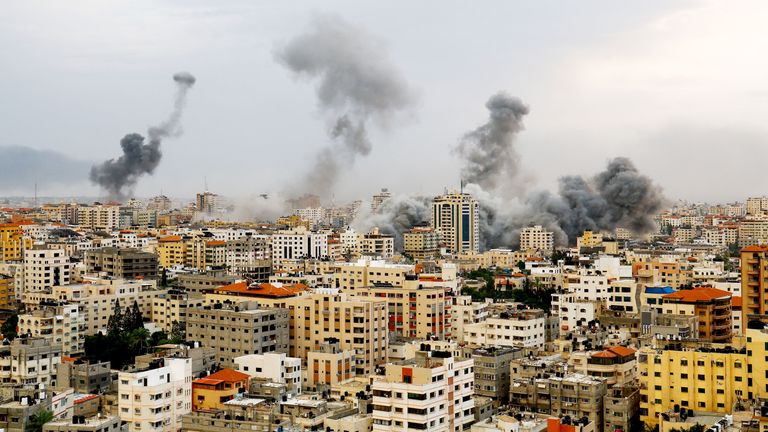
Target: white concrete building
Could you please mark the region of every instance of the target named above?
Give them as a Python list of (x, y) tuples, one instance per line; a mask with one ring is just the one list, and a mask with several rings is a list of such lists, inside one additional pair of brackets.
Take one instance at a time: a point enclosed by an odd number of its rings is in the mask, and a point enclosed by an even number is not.
[(457, 296), (453, 298), (451, 322), (452, 335), (460, 342), (464, 342), (465, 326), (472, 324), (476, 324), (485, 321), (488, 316), (488, 302), (472, 302), (471, 296)]
[(432, 432), (450, 432), (466, 430), (474, 420), (474, 360), (455, 358), (447, 351), (419, 351), (415, 358), (402, 364), (387, 364), (384, 377), (376, 376), (371, 386), (373, 394), (373, 432), (417, 430), (428, 430)]
[(24, 251), (24, 292), (40, 292), (54, 286), (66, 285), (70, 283), (70, 279), (72, 266), (69, 257), (63, 249), (29, 249)]
[(157, 360), (158, 364), (145, 370), (130, 372), (120, 372), (118, 376), (118, 413), (121, 420), (128, 423), (129, 431), (133, 432), (146, 431), (177, 431), (181, 429), (181, 420), (183, 415), (191, 412), (192, 406), (192, 384), (191, 359), (183, 357), (172, 358), (168, 357)]
[(327, 234), (308, 231), (302, 227), (291, 230), (286, 230), (273, 234), (272, 239), (272, 257), (275, 266), (279, 266), (284, 260), (289, 260), (305, 258), (323, 258), (328, 256), (328, 243)]
[(468, 324), (464, 326), (464, 341), (469, 344), (488, 346), (531, 347), (544, 347), (546, 340), (546, 316), (542, 310), (526, 310), (513, 313), (503, 313), (497, 317), (489, 317), (485, 321), (474, 324)]
[(235, 369), (256, 378), (268, 379), (274, 382), (286, 384), (290, 393), (295, 396), (301, 393), (301, 358), (288, 357), (285, 353), (265, 353), (263, 354), (253, 354), (236, 357), (234, 359)]

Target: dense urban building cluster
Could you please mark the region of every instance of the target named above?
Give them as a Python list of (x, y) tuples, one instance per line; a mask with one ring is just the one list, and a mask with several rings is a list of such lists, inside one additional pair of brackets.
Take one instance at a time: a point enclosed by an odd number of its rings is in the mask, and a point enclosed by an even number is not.
[(324, 431), (623, 432), (768, 431), (768, 198), (749, 198), (743, 203), (716, 205), (678, 203), (655, 216), (655, 232), (634, 232), (628, 229), (582, 231), (572, 244), (561, 244), (548, 226), (534, 223), (519, 230), (518, 240), (507, 248), (482, 249), (481, 210), (474, 196), (462, 191), (435, 196), (423, 218), (395, 233), (378, 225), (359, 230), (352, 229), (362, 211), (377, 215), (393, 196), (384, 188), (366, 204), (325, 205), (311, 194), (287, 201), (288, 211), (275, 219), (256, 222), (232, 221), (228, 200), (206, 190), (187, 205), (163, 196), (124, 202), (43, 204), (5, 201), (0, 208), (0, 313), (3, 341), (0, 351), (0, 430), (23, 431), (41, 423), (44, 431)]

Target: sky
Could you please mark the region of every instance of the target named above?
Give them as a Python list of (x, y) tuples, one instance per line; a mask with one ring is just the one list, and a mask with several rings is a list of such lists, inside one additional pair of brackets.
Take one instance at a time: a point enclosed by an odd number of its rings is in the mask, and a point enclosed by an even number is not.
[(366, 198), (384, 186), (397, 193), (436, 194), (459, 186), (461, 163), (455, 150), (461, 136), (487, 121), (486, 100), (501, 89), (521, 99), (530, 109), (516, 143), (525, 180), (544, 190), (555, 188), (559, 177), (570, 174), (589, 175), (602, 169), (610, 158), (627, 155), (673, 199), (724, 202), (767, 193), (764, 173), (768, 139), (768, 3), (759, 1), (490, 1), (362, 2), (351, 0), (276, 2), (244, 0), (22, 1), (4, 1), (0, 21), (0, 195), (32, 195), (36, 181), (41, 195), (79, 196), (104, 194), (88, 180), (89, 166), (120, 155), (120, 138), (162, 121), (173, 107), (173, 73), (187, 70), (196, 76), (181, 123), (184, 133), (161, 143), (164, 156), (154, 174), (140, 178), (133, 195), (147, 197), (161, 193), (185, 198), (205, 189), (236, 198), (296, 190), (321, 149), (329, 145), (327, 122), (315, 95), (315, 81), (298, 77), (277, 60), (275, 53), (319, 16), (336, 16), (381, 41), (379, 54), (398, 71), (413, 92), (414, 104), (390, 120), (388, 128), (370, 127), (371, 152), (344, 166), (337, 185), (327, 194), (337, 201)]

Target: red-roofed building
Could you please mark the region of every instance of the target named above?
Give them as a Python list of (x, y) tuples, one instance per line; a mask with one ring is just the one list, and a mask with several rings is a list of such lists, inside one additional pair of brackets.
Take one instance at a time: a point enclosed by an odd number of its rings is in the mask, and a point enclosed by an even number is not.
[(297, 283), (292, 285), (287, 285), (280, 283), (272, 283), (250, 284), (247, 282), (243, 281), (215, 288), (212, 293), (206, 295), (206, 300), (210, 303), (222, 303), (228, 300), (235, 303), (250, 300), (257, 300), (266, 306), (275, 307), (286, 307), (286, 300), (303, 294), (308, 291), (308, 286), (301, 283)]
[(663, 302), (663, 314), (675, 314), (698, 317), (698, 336), (700, 340), (719, 343), (729, 343), (733, 337), (731, 301), (732, 293), (710, 287), (698, 287), (693, 289), (679, 291), (662, 296)]
[(194, 411), (222, 409), (225, 402), (233, 399), (235, 395), (249, 391), (251, 376), (228, 368), (219, 371), (206, 377), (198, 379), (192, 382), (192, 399)]
[(574, 351), (569, 358), (569, 364), (573, 366), (575, 372), (600, 378), (607, 380), (607, 384), (610, 386), (615, 384), (622, 385), (631, 381), (635, 378), (637, 370), (636, 350), (634, 349), (622, 346), (613, 346), (597, 352)]

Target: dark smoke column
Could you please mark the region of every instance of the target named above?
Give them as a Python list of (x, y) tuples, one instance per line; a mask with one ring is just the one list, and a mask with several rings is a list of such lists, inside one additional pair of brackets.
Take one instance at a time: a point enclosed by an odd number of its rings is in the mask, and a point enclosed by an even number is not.
[(518, 132), (523, 129), (522, 118), (529, 113), (529, 108), (521, 100), (502, 91), (492, 96), (485, 105), (489, 112), (489, 118), (487, 122), (474, 130), (465, 134), (456, 150), (463, 159), (462, 177), (465, 182), (478, 185), (487, 191), (502, 185), (503, 180), (509, 180), (516, 175), (519, 165), (519, 157), (514, 147), (514, 140)]
[(186, 101), (187, 92), (196, 82), (195, 77), (188, 72), (181, 72), (174, 75), (173, 79), (177, 86), (173, 110), (167, 119), (159, 125), (151, 127), (147, 130), (148, 141), (145, 142), (145, 137), (137, 133), (127, 134), (120, 142), (123, 155), (116, 159), (110, 159), (98, 165), (92, 167), (90, 173), (90, 180), (103, 188), (113, 198), (124, 198), (124, 194), (131, 191), (141, 176), (145, 174), (152, 174), (159, 164), (162, 157), (160, 146), (163, 139), (170, 136), (177, 136), (181, 133), (180, 126), (180, 121)]
[(298, 192), (302, 193), (329, 194), (345, 164), (351, 165), (358, 156), (367, 156), (372, 149), (367, 130), (368, 123), (372, 120), (385, 127), (393, 115), (409, 106), (412, 100), (411, 92), (398, 72), (387, 60), (383, 47), (374, 38), (335, 16), (318, 16), (311, 23), (306, 32), (295, 37), (274, 53), (276, 60), (299, 77), (312, 79), (317, 82), (316, 90), (319, 107), (327, 119), (329, 137), (335, 142), (333, 146), (323, 148), (315, 158), (314, 164)]

